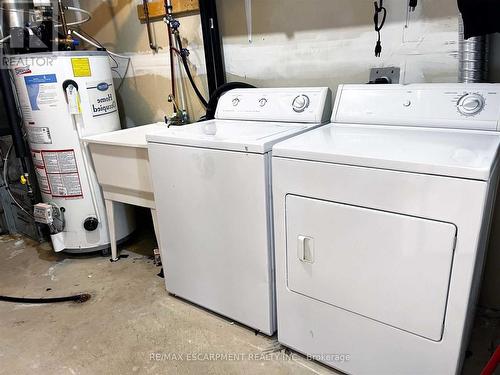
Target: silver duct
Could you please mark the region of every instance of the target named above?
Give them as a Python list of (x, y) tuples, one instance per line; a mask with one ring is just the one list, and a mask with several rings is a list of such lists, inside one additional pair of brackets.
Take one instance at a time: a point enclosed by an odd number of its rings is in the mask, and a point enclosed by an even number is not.
[(489, 36), (472, 37), (466, 40), (464, 38), (464, 27), (462, 17), (459, 15), (459, 82), (465, 83), (486, 82), (488, 79), (488, 67), (489, 45)]

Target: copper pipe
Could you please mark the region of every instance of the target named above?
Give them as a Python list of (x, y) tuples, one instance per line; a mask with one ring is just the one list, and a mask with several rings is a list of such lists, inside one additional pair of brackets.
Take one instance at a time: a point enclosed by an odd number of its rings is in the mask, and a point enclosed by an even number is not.
[(58, 0), (58, 4), (59, 16), (60, 16), (62, 32), (65, 38), (68, 36), (68, 31), (66, 19), (64, 9), (64, 7), (62, 3), (62, 0)]

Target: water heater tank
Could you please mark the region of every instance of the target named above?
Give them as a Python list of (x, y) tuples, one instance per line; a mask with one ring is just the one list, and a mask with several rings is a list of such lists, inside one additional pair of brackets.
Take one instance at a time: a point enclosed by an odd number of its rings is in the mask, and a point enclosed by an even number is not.
[[(110, 66), (107, 53), (102, 51), (90, 52), (69, 51), (63, 52), (17, 55), (10, 57), (10, 64), (18, 94), (26, 133), (43, 201), (50, 204), (62, 213), (58, 219), (65, 225), (51, 235), (54, 251), (87, 252), (107, 249), (110, 242), (104, 200), (93, 169), (90, 155), (80, 138), (120, 129), (117, 103)], [(129, 207), (115, 203), (115, 221), (117, 238), (122, 239), (129, 235), (134, 228), (134, 222)]]

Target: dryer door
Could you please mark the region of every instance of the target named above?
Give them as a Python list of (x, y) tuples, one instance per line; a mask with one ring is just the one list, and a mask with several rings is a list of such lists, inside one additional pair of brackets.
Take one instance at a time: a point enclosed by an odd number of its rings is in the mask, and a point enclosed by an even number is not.
[(288, 195), (286, 199), (287, 246), (287, 281), (289, 290), (396, 328), (437, 341), (441, 340), (456, 234), (454, 224), (321, 200)]

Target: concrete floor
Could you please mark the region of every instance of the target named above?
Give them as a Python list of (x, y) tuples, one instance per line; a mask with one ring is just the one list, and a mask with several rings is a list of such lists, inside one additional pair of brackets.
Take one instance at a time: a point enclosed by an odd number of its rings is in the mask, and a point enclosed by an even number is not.
[[(151, 232), (136, 235), (123, 252), (129, 257), (112, 264), (107, 258), (96, 256), (72, 256), (53, 253), (49, 244), (39, 244), (19, 236), (0, 236), (0, 294), (26, 297), (31, 296), (49, 297), (84, 292), (90, 292), (94, 297), (84, 304), (66, 303), (47, 305), (31, 305), (0, 302), (0, 374), (95, 374), (99, 373), (184, 374), (334, 374), (331, 370), (296, 354), (292, 358), (283, 356), (283, 351), (274, 338), (268, 338), (197, 307), (166, 293), (163, 280), (156, 275), (159, 271), (150, 258), (154, 245)], [(466, 363), (464, 374), (478, 374), (488, 356), (488, 346), (492, 336), (498, 334), (497, 320), (479, 321), (472, 342), (476, 347)], [(187, 353), (200, 353), (204, 356), (225, 353), (242, 354), (248, 356), (243, 360), (219, 360), (199, 361), (187, 360)], [(251, 355), (259, 360), (249, 360)]]

